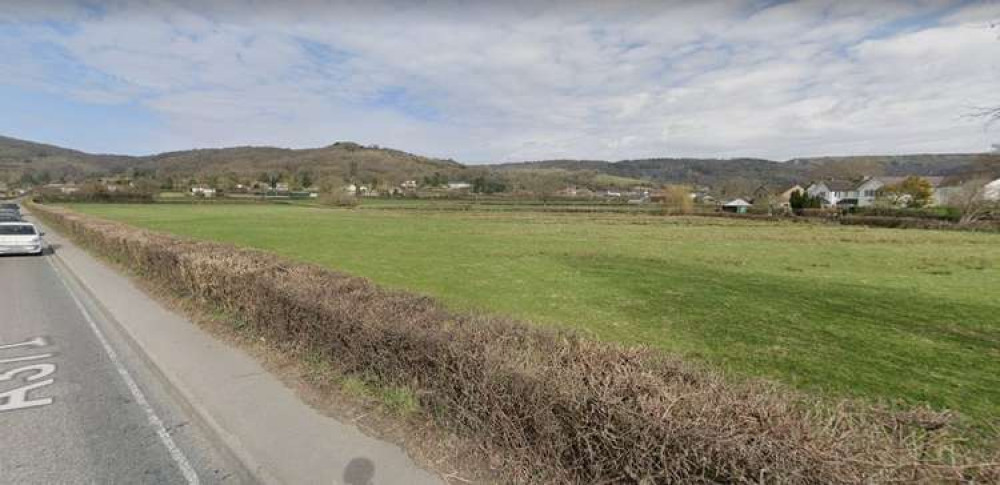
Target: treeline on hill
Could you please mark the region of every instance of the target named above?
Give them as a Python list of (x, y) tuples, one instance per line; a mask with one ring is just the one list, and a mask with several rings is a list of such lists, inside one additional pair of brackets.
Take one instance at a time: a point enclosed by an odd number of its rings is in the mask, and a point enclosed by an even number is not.
[(456, 313), (427, 297), (380, 288), (369, 281), (312, 265), (292, 262), (272, 254), (217, 243), (191, 241), (49, 207), (35, 206), (33, 212), (87, 247), (132, 269), (136, 274), (211, 311), (239, 317), (234, 332), (321, 359), (340, 372), (411, 390), (429, 419), (469, 440), (472, 448), (486, 454), (505, 482), (518, 483), (950, 483), (996, 483), (1000, 478), (995, 450), (965, 446), (951, 425), (951, 415), (926, 409), (892, 410), (857, 402), (820, 401), (762, 381), (737, 381), (650, 349), (596, 342), (574, 333), (495, 317)]
[(10, 186), (37, 186), (52, 183), (78, 182), (99, 177), (128, 177), (133, 180), (148, 180), (161, 190), (183, 189), (195, 184), (206, 184), (224, 190), (238, 185), (256, 182), (287, 183), (293, 186), (330, 189), (350, 182), (384, 189), (412, 180), (423, 186), (442, 185), (450, 181), (470, 183), (477, 193), (530, 192), (545, 196), (568, 186), (593, 190), (630, 187), (640, 185), (682, 184), (697, 187), (711, 187), (713, 192), (722, 196), (744, 196), (763, 184), (775, 189), (822, 179), (856, 179), (863, 176), (892, 175), (946, 176), (963, 174), (973, 170), (982, 154), (834, 157), (799, 159), (782, 162), (749, 158), (725, 159), (667, 158), (613, 162), (599, 161), (561, 160), (492, 165), (464, 165), (455, 161), (423, 157), (396, 150), (345, 142), (315, 149), (290, 149), (270, 147), (242, 147), (180, 151), (140, 157), (92, 154), (0, 136), (0, 182)]

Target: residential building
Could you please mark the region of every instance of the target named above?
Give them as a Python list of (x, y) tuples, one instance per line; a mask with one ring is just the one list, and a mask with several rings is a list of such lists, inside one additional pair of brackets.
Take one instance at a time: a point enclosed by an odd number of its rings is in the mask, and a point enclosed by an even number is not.
[(216, 189), (208, 187), (202, 186), (196, 186), (191, 188), (191, 192), (193, 196), (210, 197), (215, 197), (216, 193)]
[(777, 205), (784, 208), (790, 208), (790, 199), (793, 193), (798, 192), (802, 193), (806, 193), (806, 190), (802, 187), (800, 185), (796, 184), (782, 192), (777, 195), (776, 200)]

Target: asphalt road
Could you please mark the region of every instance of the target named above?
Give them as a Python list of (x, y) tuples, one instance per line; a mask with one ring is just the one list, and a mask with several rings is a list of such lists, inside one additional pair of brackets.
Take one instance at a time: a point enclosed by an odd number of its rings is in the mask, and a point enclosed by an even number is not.
[(244, 483), (245, 477), (236, 461), (214, 444), (170, 391), (162, 379), (131, 346), (113, 322), (52, 256), (0, 256), (0, 483), (33, 484), (91, 483), (112, 484), (166, 483), (173, 484), (210, 483)]

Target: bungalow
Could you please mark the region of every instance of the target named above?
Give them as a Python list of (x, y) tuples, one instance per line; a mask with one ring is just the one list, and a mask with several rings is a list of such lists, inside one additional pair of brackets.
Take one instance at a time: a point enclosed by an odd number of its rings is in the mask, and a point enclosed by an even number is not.
[(741, 198), (737, 198), (727, 202), (723, 204), (722, 208), (724, 212), (727, 212), (743, 214), (747, 212), (749, 208), (753, 205)]

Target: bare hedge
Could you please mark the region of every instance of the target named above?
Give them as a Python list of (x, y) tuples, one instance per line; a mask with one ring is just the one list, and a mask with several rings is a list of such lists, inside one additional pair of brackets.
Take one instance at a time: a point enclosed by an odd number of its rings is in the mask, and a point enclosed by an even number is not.
[(50, 207), (32, 206), (33, 212), (86, 246), (178, 294), (239, 316), (244, 324), (265, 337), (322, 353), (345, 370), (373, 375), (388, 383), (415, 388), (423, 405), (439, 423), (471, 439), (497, 460), (506, 480), (523, 483), (778, 483), (967, 482), (994, 483), (1000, 480), (996, 459), (960, 446), (944, 415), (923, 409), (901, 414), (851, 402), (821, 402), (760, 381), (735, 382), (659, 352), (592, 341), (570, 332), (547, 329), (504, 319), (452, 313), (430, 298), (381, 289), (368, 280), (282, 259), (272, 254), (215, 243), (193, 241), (134, 228)]

